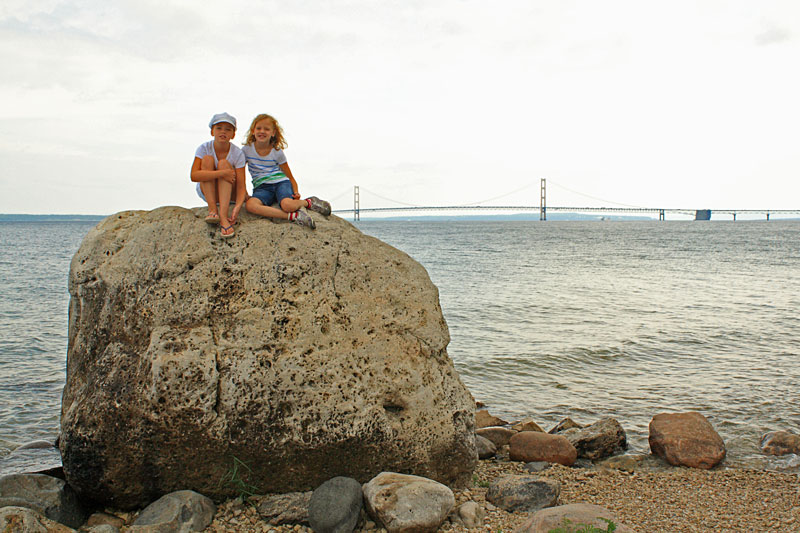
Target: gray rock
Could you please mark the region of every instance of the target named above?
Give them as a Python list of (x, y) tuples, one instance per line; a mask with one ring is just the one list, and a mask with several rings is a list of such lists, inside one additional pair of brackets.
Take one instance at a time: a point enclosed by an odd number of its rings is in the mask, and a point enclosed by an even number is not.
[(476, 435), (475, 440), (476, 448), (479, 459), (487, 459), (493, 457), (497, 452), (497, 448), (493, 442), (486, 438), (480, 435)]
[(436, 531), (455, 506), (455, 499), (451, 490), (446, 486), (432, 480), (421, 477), (396, 473), (384, 472), (369, 481), (362, 488), (367, 509), (370, 515), (383, 525), (389, 533), (423, 533)]
[(206, 208), (163, 207), (152, 211), (124, 212), (108, 217), (89, 232), (70, 264), (70, 322), (66, 385), (63, 392), (60, 448), (67, 480), (79, 494), (116, 508), (131, 509), (173, 490), (190, 489), (215, 498), (236, 497), (237, 487), (220, 482), (234, 456), (252, 469), (247, 482), (264, 494), (311, 490), (332, 477), (347, 476), (365, 482), (383, 470), (411, 471), (453, 485), (468, 484), (477, 460), (474, 442), (474, 402), (445, 351), (450, 338), (435, 288), (424, 268), (406, 254), (364, 234), (343, 219), (315, 214), (316, 230), (285, 224), (274, 224), (243, 212), (232, 239), (224, 240), (203, 221)]
[(618, 470), (628, 472), (661, 472), (675, 469), (660, 457), (650, 454), (627, 454), (608, 458), (598, 462), (595, 467), (601, 470)]
[(349, 533), (353, 531), (358, 521), (363, 504), (363, 495), (360, 483), (352, 478), (336, 477), (327, 481), (313, 491), (308, 508), (308, 520), (311, 527), (316, 533)]
[(593, 460), (604, 458), (624, 451), (627, 447), (626, 433), (618, 421), (612, 418), (606, 418), (580, 429), (572, 429), (561, 432), (577, 450), (578, 457)]
[(494, 480), (490, 485), (486, 497), (491, 503), (509, 512), (532, 512), (543, 508), (552, 506), (556, 504), (560, 491), (560, 484), (556, 481), (536, 476), (522, 475), (507, 475)]
[(274, 494), (260, 497), (257, 509), (260, 516), (263, 520), (273, 525), (288, 524), (309, 524), (309, 507), (312, 495), (311, 491), (305, 492), (294, 492), (282, 494)]
[(184, 490), (174, 492), (166, 495), (149, 505), (141, 512), (128, 531), (132, 532), (159, 531), (171, 531), (180, 532), (201, 531), (211, 524), (216, 510), (214, 503), (208, 498), (193, 491)]
[[(616, 526), (615, 533), (635, 533), (632, 529), (620, 523), (615, 515), (607, 509), (598, 505), (579, 503), (559, 506), (541, 510), (532, 515), (515, 533), (547, 533), (556, 529), (563, 530), (566, 521), (576, 527), (581, 524), (594, 527), (593, 531), (606, 531), (609, 524), (606, 520), (612, 521)], [(579, 531), (587, 531), (583, 528)]]
[(528, 472), (533, 473), (540, 472), (546, 470), (551, 467), (551, 463), (543, 461), (535, 461), (533, 462), (529, 462), (525, 464), (523, 468)]
[(120, 529), (110, 524), (100, 524), (93, 526), (89, 527), (84, 530), (86, 533), (119, 533)]
[(458, 516), (463, 526), (469, 529), (479, 528), (483, 526), (486, 514), (485, 510), (476, 502), (472, 501), (467, 501), (458, 508)]
[(45, 517), (73, 528), (78, 528), (85, 522), (89, 515), (83, 507), (74, 491), (64, 480), (40, 474), (13, 474), (0, 478), (0, 507), (11, 506), (26, 507), (36, 511)]
[(4, 533), (75, 533), (74, 529), (47, 518), (31, 508), (15, 506), (5, 506), (0, 508), (0, 530)]

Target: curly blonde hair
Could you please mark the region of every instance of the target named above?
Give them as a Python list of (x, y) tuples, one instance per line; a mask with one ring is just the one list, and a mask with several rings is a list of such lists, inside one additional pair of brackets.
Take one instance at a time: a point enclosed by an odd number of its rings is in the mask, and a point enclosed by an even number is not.
[(254, 129), (257, 123), (263, 120), (269, 120), (272, 122), (274, 133), (270, 140), (272, 147), (279, 150), (286, 148), (288, 145), (284, 137), (283, 130), (275, 118), (267, 114), (258, 114), (253, 120), (245, 136), (244, 145), (251, 145), (255, 140)]

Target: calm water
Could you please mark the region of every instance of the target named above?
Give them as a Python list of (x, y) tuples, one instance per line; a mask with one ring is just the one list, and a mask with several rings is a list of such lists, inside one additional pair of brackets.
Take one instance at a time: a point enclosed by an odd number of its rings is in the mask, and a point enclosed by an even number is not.
[[(407, 252), (424, 265), (438, 289), (452, 339), (448, 350), (469, 390), (495, 414), (510, 419), (531, 416), (547, 430), (565, 415), (585, 424), (607, 415), (617, 418), (626, 430), (633, 451), (647, 452), (647, 425), (654, 414), (667, 411), (698, 410), (706, 415), (728, 444), (728, 465), (800, 470), (800, 457), (764, 457), (756, 447), (763, 432), (779, 429), (800, 432), (800, 221), (708, 222), (397, 222), (361, 221), (357, 227)], [(70, 259), (93, 223), (0, 223), (0, 459), (24, 442), (56, 438), (67, 340), (67, 278)]]

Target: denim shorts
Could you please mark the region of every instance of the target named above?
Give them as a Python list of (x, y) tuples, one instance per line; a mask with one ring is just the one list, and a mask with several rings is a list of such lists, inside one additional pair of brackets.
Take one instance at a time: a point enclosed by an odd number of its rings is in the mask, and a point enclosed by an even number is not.
[(290, 181), (288, 179), (274, 183), (262, 184), (255, 188), (252, 196), (260, 201), (264, 206), (269, 206), (276, 202), (279, 204), (285, 198), (292, 199), (294, 192)]

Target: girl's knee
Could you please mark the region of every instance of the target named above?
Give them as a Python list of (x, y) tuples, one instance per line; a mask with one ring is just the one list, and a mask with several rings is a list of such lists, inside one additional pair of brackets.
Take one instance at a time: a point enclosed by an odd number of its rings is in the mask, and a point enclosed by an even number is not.
[(245, 208), (247, 212), (253, 213), (253, 209), (263, 205), (261, 201), (254, 197), (249, 197), (245, 203)]
[(293, 201), (289, 198), (283, 198), (280, 203), (281, 209), (285, 212), (290, 213), (298, 210), (300, 207), (295, 206)]
[(216, 170), (214, 158), (212, 155), (207, 155), (202, 158), (201, 163), (201, 170)]
[(218, 168), (219, 170), (226, 169), (233, 169), (233, 165), (226, 159), (220, 159), (218, 163)]

